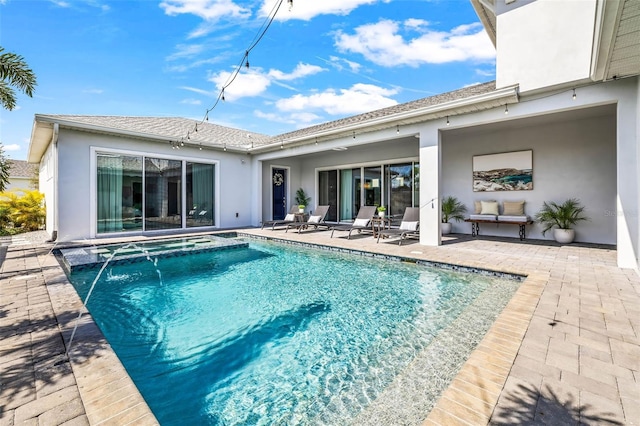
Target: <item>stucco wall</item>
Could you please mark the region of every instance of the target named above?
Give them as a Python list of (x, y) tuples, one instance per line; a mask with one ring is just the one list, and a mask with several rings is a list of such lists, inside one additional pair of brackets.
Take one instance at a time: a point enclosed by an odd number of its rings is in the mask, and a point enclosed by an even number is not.
[[(610, 115), (570, 121), (553, 122), (543, 125), (527, 126), (526, 119), (517, 128), (498, 131), (483, 131), (481, 127), (461, 135), (443, 132), (442, 145), (442, 164), (441, 186), (443, 195), (456, 195), (471, 211), (475, 200), (490, 200), (506, 201), (526, 200), (525, 213), (532, 216), (540, 209), (544, 201), (562, 202), (568, 198), (578, 198), (586, 207), (586, 214), (592, 219), (588, 222), (582, 222), (576, 228), (576, 241), (616, 244), (616, 117)], [(533, 149), (533, 191), (472, 192), (472, 159), (474, 155), (479, 155)], [(481, 225), (480, 230), (483, 235), (517, 236), (517, 226)], [(552, 239), (552, 232), (542, 236), (540, 224), (528, 227), (527, 238)], [(453, 232), (470, 233), (470, 223), (454, 223)]]
[(55, 186), (54, 163), (53, 145), (49, 145), (42, 158), (39, 167), (39, 185), (38, 190), (44, 194), (46, 215), (45, 222), (45, 229), (51, 238), (55, 227)]
[(220, 161), (218, 168), (219, 196), (217, 200), (218, 205), (216, 221), (218, 228), (226, 228), (248, 226), (251, 221), (250, 201), (253, 186), (251, 182), (251, 163), (245, 154), (204, 150), (185, 147), (176, 152), (168, 143), (158, 143), (61, 129), (58, 143), (59, 157), (58, 180), (59, 193), (58, 197), (59, 211), (59, 240), (64, 241), (92, 237), (91, 230), (96, 217), (92, 213), (92, 203), (96, 203), (91, 182), (95, 171), (91, 167), (91, 148), (120, 150), (134, 154), (156, 155), (178, 159)]
[(497, 16), (497, 40), (496, 79), (498, 88), (519, 84), (519, 90), (523, 92), (575, 81), (585, 80), (589, 77), (591, 64), (591, 50), (593, 38), (596, 4), (596, 0), (566, 1), (538, 0), (520, 7), (509, 9)]

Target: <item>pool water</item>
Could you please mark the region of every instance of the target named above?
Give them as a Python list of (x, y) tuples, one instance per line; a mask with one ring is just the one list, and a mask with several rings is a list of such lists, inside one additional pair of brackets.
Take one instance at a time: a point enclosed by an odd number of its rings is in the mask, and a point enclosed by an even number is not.
[[(206, 424), (217, 425), (357, 424), (385, 410), (385, 393), (413, 369), (421, 367), (419, 396), (413, 390), (403, 414), (409, 423), (423, 420), (443, 390), (519, 285), (519, 281), (427, 268), (422, 266), (264, 242), (251, 242), (248, 247), (176, 257), (159, 258), (155, 262), (108, 265), (96, 285), (87, 307), (162, 425)], [(98, 272), (96, 268), (71, 272), (70, 279), (83, 301)], [(455, 353), (447, 353), (453, 347), (460, 347)], [(388, 404), (399, 405), (392, 397)]]

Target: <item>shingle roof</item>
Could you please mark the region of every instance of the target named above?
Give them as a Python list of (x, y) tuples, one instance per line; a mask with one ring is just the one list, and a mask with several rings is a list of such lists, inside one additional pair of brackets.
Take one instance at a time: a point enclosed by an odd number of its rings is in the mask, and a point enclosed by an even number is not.
[[(208, 122), (199, 122), (195, 120), (177, 117), (147, 117), (113, 116), (63, 115), (39, 115), (60, 123), (62, 127), (66, 126), (73, 127), (85, 125), (94, 131), (103, 131), (107, 133), (122, 133), (134, 136), (178, 141), (190, 132), (189, 141), (184, 143), (236, 147), (241, 148), (258, 147), (292, 139), (309, 137), (324, 132), (331, 132), (357, 125), (365, 126), (370, 122), (422, 109), (489, 93), (496, 90), (495, 81), (479, 84), (425, 98), (380, 109), (357, 115), (323, 123), (275, 136), (271, 136), (218, 125)], [(199, 131), (192, 132), (197, 122)]]
[(10, 166), (10, 172), (9, 174), (10, 178), (29, 178), (34, 175), (35, 165), (30, 164), (26, 161), (18, 160), (10, 160), (11, 165)]

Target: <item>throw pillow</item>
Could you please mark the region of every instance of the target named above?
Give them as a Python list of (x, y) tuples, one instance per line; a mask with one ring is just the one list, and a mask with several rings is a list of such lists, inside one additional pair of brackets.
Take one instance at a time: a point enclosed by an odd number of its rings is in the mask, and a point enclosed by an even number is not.
[(284, 220), (287, 221), (295, 221), (295, 215), (293, 214), (288, 214), (286, 215)]
[(412, 231), (416, 231), (418, 228), (419, 221), (410, 221), (412, 222), (406, 221), (402, 221), (399, 228), (401, 230)]
[(512, 216), (520, 216), (524, 215), (524, 205), (525, 201), (514, 201), (516, 202), (505, 201), (503, 204), (503, 215)]
[[(474, 214), (481, 214), (482, 208), (481, 201), (474, 201)], [(489, 202), (496, 202), (496, 200), (486, 200)]]
[(369, 219), (355, 219), (353, 225), (353, 226), (360, 227), (365, 227), (369, 226)]
[(496, 202), (489, 202), (481, 201), (481, 212), (480, 214), (498, 215), (499, 214), (498, 209), (498, 203)]
[(317, 215), (319, 216), (310, 216), (308, 220), (309, 223), (319, 223), (321, 218), (321, 216)]

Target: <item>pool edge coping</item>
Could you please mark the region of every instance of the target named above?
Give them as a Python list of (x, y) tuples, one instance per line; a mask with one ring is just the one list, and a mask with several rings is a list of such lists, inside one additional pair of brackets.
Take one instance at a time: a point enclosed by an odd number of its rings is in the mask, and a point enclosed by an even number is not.
[[(472, 420), (479, 420), (478, 413), (458, 403), (452, 394), (461, 391), (478, 401), (486, 408), (480, 415), (485, 425), (489, 421), (497, 403), (545, 285), (549, 278), (549, 274), (540, 272), (507, 271), (493, 270), (470, 265), (423, 260), (406, 256), (393, 256), (357, 249), (348, 249), (320, 244), (305, 243), (279, 238), (258, 236), (238, 230), (237, 236), (260, 240), (272, 240), (286, 244), (361, 255), (383, 259), (419, 262), (428, 266), (441, 267), (445, 265), (467, 268), (467, 272), (485, 271), (500, 276), (509, 275), (521, 280), (521, 284), (478, 345), (473, 351), (447, 388), (443, 392), (430, 412), (425, 415), (424, 425), (446, 425), (454, 423), (467, 423)], [(76, 335), (73, 345), (99, 343), (102, 347), (101, 357), (105, 363), (110, 361), (111, 365), (101, 365), (99, 370), (107, 372), (108, 379), (104, 385), (124, 379), (124, 387), (130, 385), (136, 390), (113, 404), (122, 404), (126, 399), (125, 406), (118, 405), (117, 414), (113, 415), (99, 403), (100, 399), (87, 395), (98, 388), (90, 385), (90, 371), (95, 371), (94, 359), (79, 363), (72, 360), (71, 364), (83, 404), (90, 424), (117, 421), (117, 417), (130, 415), (135, 411), (137, 417), (131, 420), (139, 424), (159, 424), (137, 387), (87, 310), (82, 320), (91, 323), (96, 332), (86, 336), (91, 340), (78, 340), (81, 336)], [(55, 268), (49, 268), (45, 276), (45, 282), (63, 338), (70, 335), (73, 322), (63, 327), (59, 310), (62, 305), (79, 304), (79, 309), (83, 309), (81, 300), (55, 256), (49, 253), (55, 259)], [(519, 333), (518, 346), (499, 347), (500, 359), (487, 355), (487, 351), (492, 351), (506, 327), (510, 333)], [(52, 294), (50, 285), (61, 285), (66, 288), (64, 301), (60, 301), (58, 295)], [(497, 392), (488, 392), (482, 382), (491, 381), (501, 389)], [(495, 377), (502, 377), (501, 383), (495, 383)], [(475, 370), (471, 377), (466, 373), (470, 370)], [(114, 392), (109, 388), (104, 397)]]

